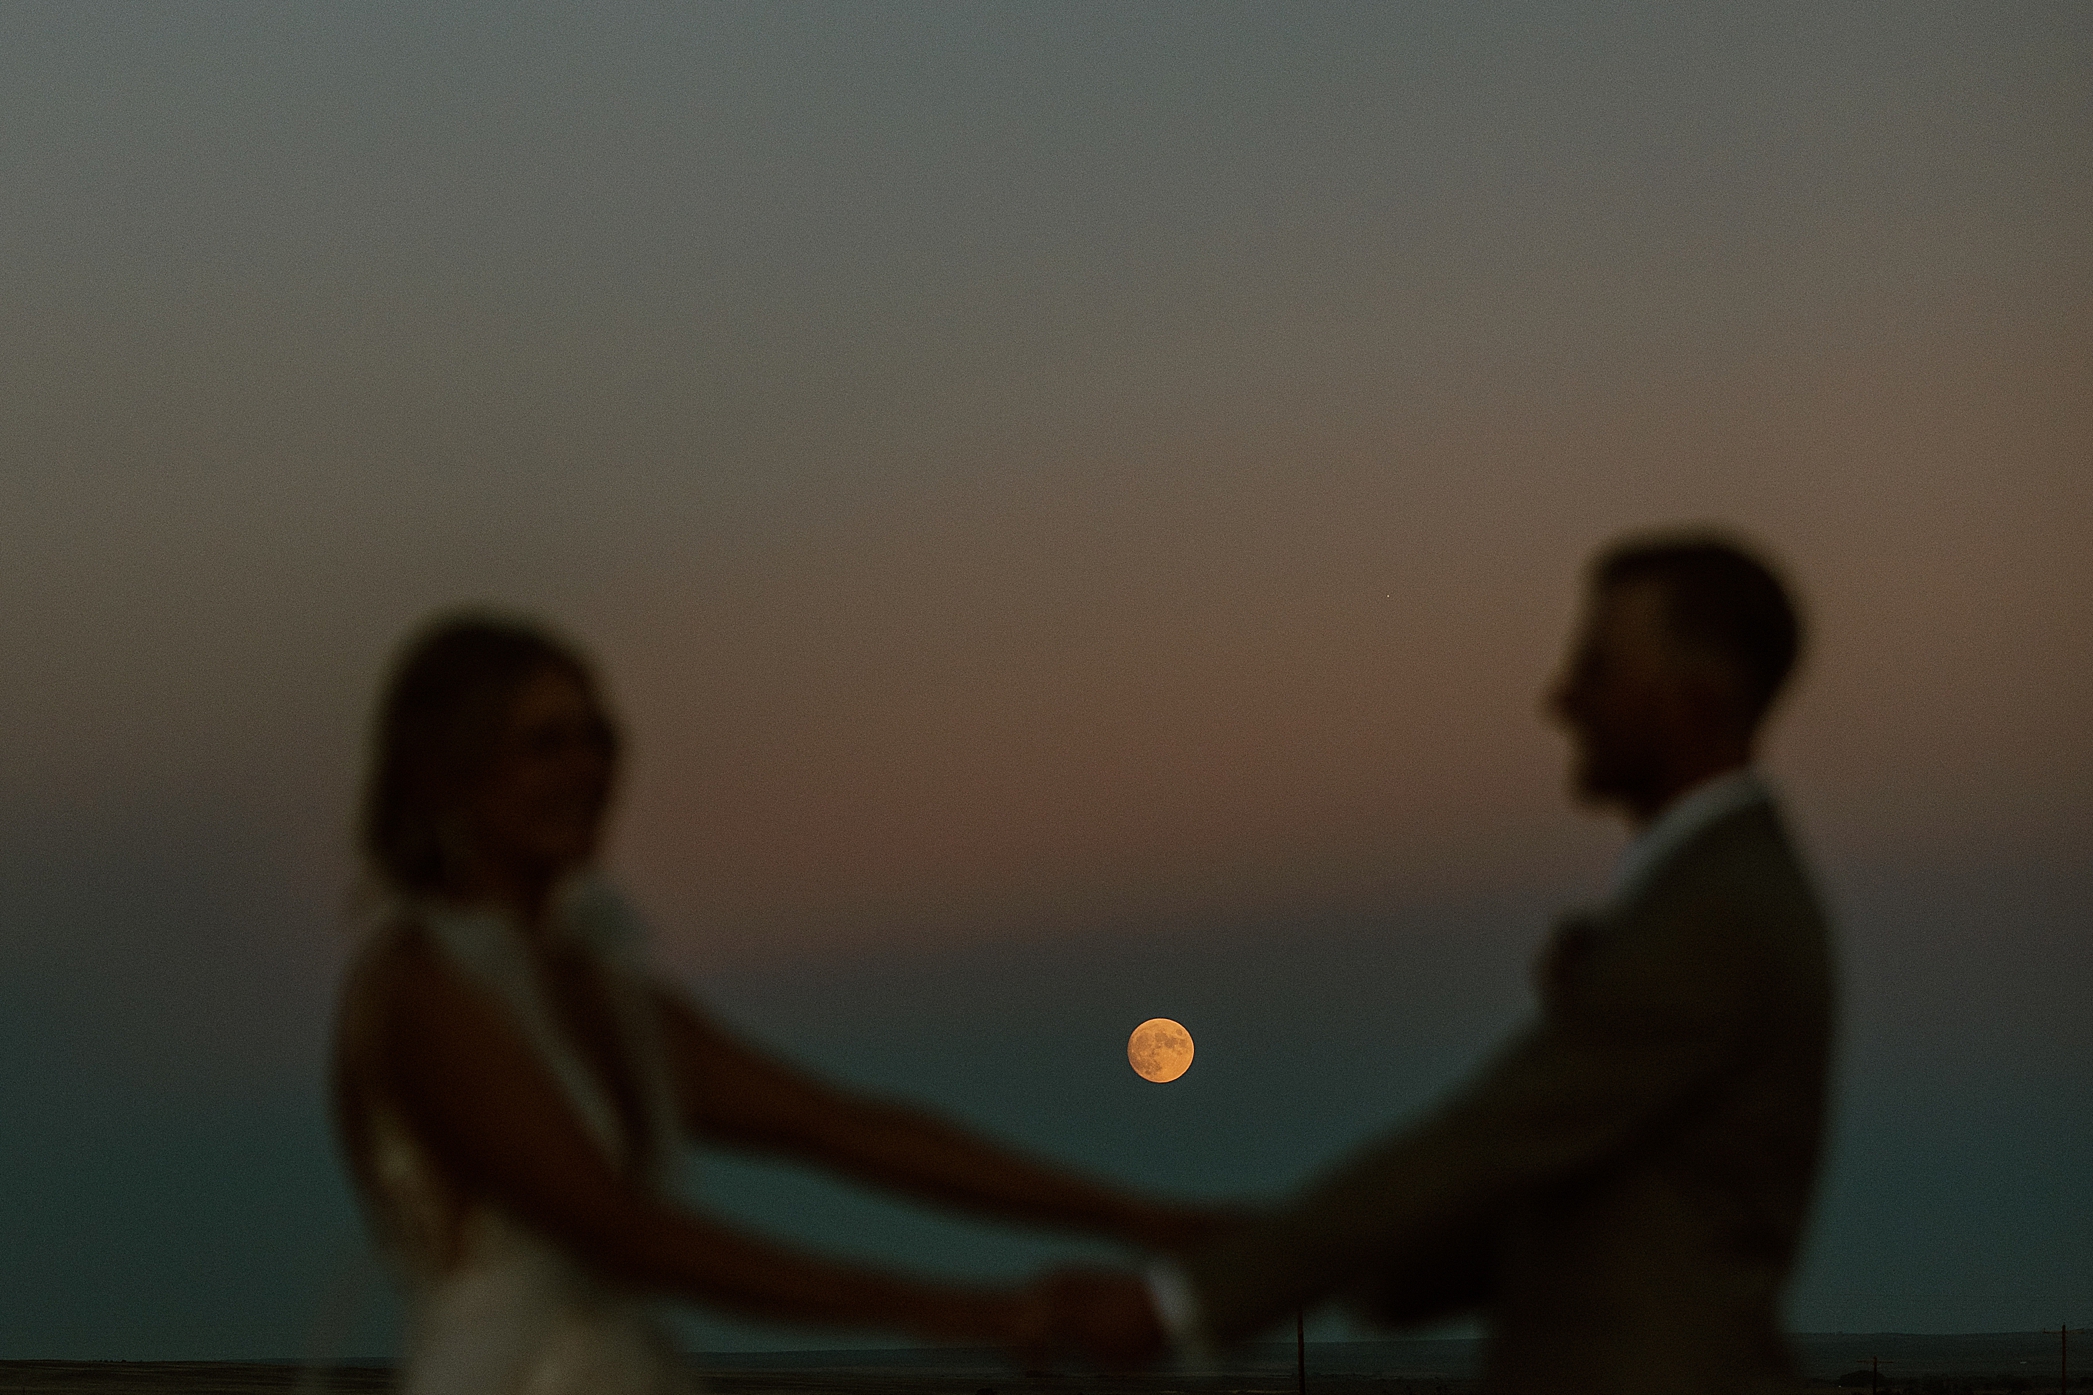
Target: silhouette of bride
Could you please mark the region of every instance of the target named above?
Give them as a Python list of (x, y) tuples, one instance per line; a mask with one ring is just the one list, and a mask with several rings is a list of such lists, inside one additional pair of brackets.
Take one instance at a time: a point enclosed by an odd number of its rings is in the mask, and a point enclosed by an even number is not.
[(647, 1395), (690, 1388), (649, 1305), (666, 1297), (768, 1319), (882, 1328), (920, 1338), (1039, 1349), (1052, 1318), (1021, 1290), (950, 1286), (815, 1256), (722, 1224), (669, 1195), (663, 1179), (681, 1140), (788, 1154), (918, 1198), (1022, 1222), (1098, 1232), (1147, 1248), (1177, 1249), (1209, 1229), (1211, 1214), (1142, 1198), (1002, 1148), (920, 1110), (859, 1095), (807, 1075), (736, 1038), (644, 966), (640, 928), (623, 899), (592, 867), (618, 767), (618, 741), (586, 664), (568, 647), (526, 623), (464, 616), (439, 622), (410, 642), (381, 701), (363, 812), (361, 844), (380, 894), (340, 1004), (333, 1074), (337, 1127), (373, 1227), (412, 1292), (412, 1330), (402, 1386), (407, 1395)]

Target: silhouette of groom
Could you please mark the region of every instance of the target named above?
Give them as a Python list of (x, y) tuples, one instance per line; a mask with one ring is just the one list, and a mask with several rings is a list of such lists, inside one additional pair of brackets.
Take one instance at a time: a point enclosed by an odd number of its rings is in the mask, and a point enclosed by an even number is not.
[(1565, 918), (1536, 961), (1540, 1013), (1465, 1085), (1422, 1117), (1345, 1158), (1286, 1204), (1143, 1276), (1074, 1271), (1040, 1281), (1064, 1337), (1111, 1365), (1149, 1361), (1173, 1340), (1188, 1351), (1246, 1338), (1301, 1307), (1340, 1297), (1389, 1325), (1480, 1312), (1491, 1329), (1485, 1386), (1508, 1395), (1560, 1392), (1668, 1395), (1786, 1389), (1794, 1378), (1779, 1331), (1779, 1299), (1798, 1252), (1821, 1148), (1834, 991), (1824, 915), (1768, 790), (1751, 766), (1757, 736), (1798, 655), (1799, 621), (1780, 581), (1745, 549), (1716, 535), (1629, 539), (1593, 561), (1586, 617), (1548, 706), (1573, 739), (1575, 794), (1624, 813), (1637, 831), (1603, 906)]

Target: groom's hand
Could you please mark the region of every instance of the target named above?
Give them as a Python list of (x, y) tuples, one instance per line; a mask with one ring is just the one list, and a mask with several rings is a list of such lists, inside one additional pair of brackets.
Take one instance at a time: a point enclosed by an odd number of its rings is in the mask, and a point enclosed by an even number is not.
[(1143, 1247), (1164, 1254), (1182, 1254), (1212, 1242), (1258, 1219), (1261, 1213), (1246, 1205), (1157, 1205), (1144, 1209), (1129, 1228), (1130, 1238)]
[(1052, 1314), (1055, 1334), (1060, 1343), (1076, 1347), (1097, 1364), (1109, 1370), (1123, 1370), (1149, 1364), (1163, 1354), (1168, 1338), (1142, 1280), (1133, 1274), (1093, 1270), (1066, 1270), (1047, 1276), (1038, 1284)]

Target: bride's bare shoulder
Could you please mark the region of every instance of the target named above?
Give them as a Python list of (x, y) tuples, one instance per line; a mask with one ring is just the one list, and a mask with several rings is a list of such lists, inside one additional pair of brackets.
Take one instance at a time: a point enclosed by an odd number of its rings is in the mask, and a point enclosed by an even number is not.
[(412, 915), (402, 914), (381, 922), (364, 937), (344, 976), (337, 1009), (337, 1050), (344, 1058), (368, 1057), (388, 1033), (398, 1029), (403, 1011), (411, 1015), (417, 1002), (433, 991), (440, 996), (451, 986), (426, 929)]
[(434, 931), (409, 915), (379, 927), (368, 937), (345, 978), (338, 1009), (337, 1052), (345, 1064), (356, 1062), (376, 1071), (414, 1070), (431, 1062), (493, 1052), (524, 1055), (523, 1042), (498, 996), (491, 996), (466, 967), (459, 964)]
[(396, 923), (381, 925), (368, 936), (346, 974), (338, 1002), (333, 1045), (333, 1075), (345, 1100), (363, 1097), (397, 1099), (408, 1081), (426, 1076), (433, 1065), (457, 1060), (505, 1041), (498, 1016), (441, 952), (427, 928), (405, 916)]
[(349, 965), (344, 981), (344, 999), (368, 998), (396, 987), (401, 978), (425, 971), (430, 949), (427, 931), (411, 914), (401, 913), (384, 918), (365, 934)]

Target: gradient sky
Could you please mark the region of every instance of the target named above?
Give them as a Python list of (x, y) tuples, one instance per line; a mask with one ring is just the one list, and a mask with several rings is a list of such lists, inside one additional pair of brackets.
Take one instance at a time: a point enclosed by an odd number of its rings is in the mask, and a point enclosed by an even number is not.
[[(1205, 1194), (1268, 1193), (1445, 1089), (1529, 1009), (1523, 964), (1555, 908), (1596, 892), (1622, 836), (1562, 799), (1563, 748), (1535, 706), (1575, 612), (1580, 562), (1623, 529), (1713, 519), (1760, 538), (1806, 597), (1816, 646), (1768, 752), (1839, 917), (1848, 992), (1835, 1147), (1791, 1323), (1802, 1330), (2021, 1330), (2093, 1317), (2093, 549), (2093, 11), (2085, 7), (983, 7), (125, 6), (70, 2), (0, 8), (0, 1178), (0, 1356), (233, 1356), (383, 1348), (390, 1319), (328, 1294), (372, 1291), (318, 1092), (365, 717), (392, 646), (434, 609), (479, 601), (546, 616), (596, 653), (633, 743), (613, 862), (657, 924), (660, 959), (745, 1030), (805, 1060), (1145, 1186)], [(707, 1157), (693, 1185), (750, 1222), (874, 1256), (991, 1274), (1066, 1252)], [(1199, 1064), (1167, 1088), (1126, 1071), (1124, 1033), (1160, 1013), (1192, 1028)], [(718, 1349), (810, 1339), (710, 1321), (690, 1334)]]

